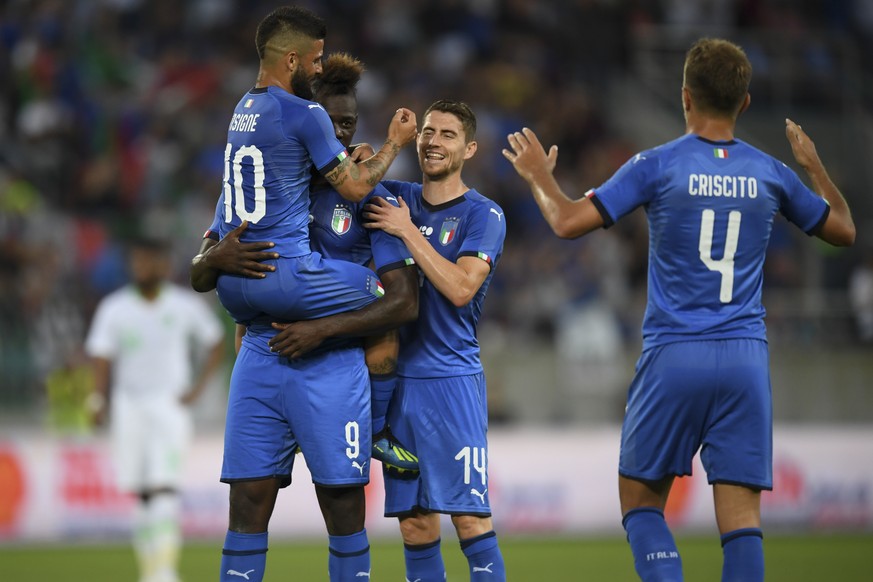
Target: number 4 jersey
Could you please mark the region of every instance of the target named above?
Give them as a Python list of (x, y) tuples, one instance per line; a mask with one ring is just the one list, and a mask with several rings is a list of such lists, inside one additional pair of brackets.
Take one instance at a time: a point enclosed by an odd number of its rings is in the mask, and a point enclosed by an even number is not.
[(694, 339), (749, 338), (766, 339), (764, 320), (765, 311), (761, 302), (763, 265), (775, 215), (780, 213), (808, 234), (815, 234), (827, 217), (829, 208), (825, 200), (807, 188), (793, 171), (779, 161), (740, 140), (713, 142), (690, 133), (676, 140), (634, 156), (602, 186), (586, 193), (601, 213), (606, 228), (641, 205), (646, 209), (649, 227), (648, 303), (643, 326), (644, 349), (665, 343)]
[(244, 241), (271, 241), (277, 244), (274, 250), (284, 258), (310, 254), (308, 227), (309, 185), (313, 165), (323, 173), (329, 172), (346, 157), (346, 149), (336, 138), (330, 118), (320, 105), (297, 97), (278, 87), (253, 88), (237, 104), (230, 122), (225, 153), (223, 189), (219, 205), (224, 205), (219, 233), (221, 238), (248, 219), (249, 225), (243, 236)]

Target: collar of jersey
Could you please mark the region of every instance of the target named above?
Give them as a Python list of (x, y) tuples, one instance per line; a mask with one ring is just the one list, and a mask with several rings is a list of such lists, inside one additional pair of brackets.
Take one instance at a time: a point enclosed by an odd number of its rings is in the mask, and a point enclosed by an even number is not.
[(461, 203), (466, 200), (466, 194), (463, 194), (453, 199), (437, 205), (433, 205), (429, 203), (422, 197), (421, 201), (424, 208), (430, 212), (440, 211)]
[(738, 142), (735, 139), (727, 140), (716, 141), (705, 138), (695, 134), (696, 139), (709, 144), (714, 145), (734, 145)]

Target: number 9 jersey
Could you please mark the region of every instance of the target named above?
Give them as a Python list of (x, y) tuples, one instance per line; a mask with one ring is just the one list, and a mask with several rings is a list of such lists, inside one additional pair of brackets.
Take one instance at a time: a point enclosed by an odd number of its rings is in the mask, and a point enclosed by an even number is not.
[(829, 208), (825, 200), (807, 188), (792, 170), (779, 161), (740, 140), (713, 142), (690, 133), (676, 140), (634, 156), (606, 183), (586, 194), (601, 213), (606, 228), (641, 205), (646, 209), (649, 228), (648, 302), (643, 325), (643, 349), (677, 341), (709, 339), (748, 338), (765, 340), (764, 308), (761, 302), (763, 265), (775, 215), (780, 213), (808, 234), (815, 234), (827, 217)]

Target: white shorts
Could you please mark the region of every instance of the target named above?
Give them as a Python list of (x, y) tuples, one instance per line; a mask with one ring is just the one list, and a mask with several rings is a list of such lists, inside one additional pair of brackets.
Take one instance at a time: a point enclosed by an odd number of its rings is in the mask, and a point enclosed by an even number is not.
[(158, 488), (178, 488), (181, 483), (185, 459), (192, 433), (192, 421), (188, 410), (176, 397), (160, 398), (132, 398), (116, 393), (113, 397), (111, 416), (111, 428), (113, 457), (119, 488), (124, 491), (138, 492)]

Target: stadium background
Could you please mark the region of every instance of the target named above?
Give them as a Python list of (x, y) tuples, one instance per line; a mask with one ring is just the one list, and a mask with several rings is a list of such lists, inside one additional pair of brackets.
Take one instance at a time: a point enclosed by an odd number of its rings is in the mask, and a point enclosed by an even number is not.
[[(392, 111), (402, 104), (419, 112), (437, 97), (461, 97), (478, 113), (480, 153), (465, 167), (465, 180), (504, 207), (508, 228), (505, 252), (489, 293), (480, 329), (492, 417), (492, 468), (506, 484), (493, 500), (507, 530), (524, 536), (618, 531), (613, 485), (617, 433), (626, 388), (640, 344), (639, 327), (645, 300), (646, 224), (642, 213), (581, 241), (560, 241), (551, 234), (521, 180), (499, 153), (507, 133), (527, 125), (560, 148), (558, 178), (573, 197), (600, 183), (632, 154), (682, 133), (679, 91), (684, 50), (700, 35), (724, 36), (743, 45), (753, 62), (752, 107), (740, 122), (738, 137), (767, 150), (796, 169), (782, 131), (786, 115), (803, 124), (854, 210), (859, 242), (851, 250), (830, 250), (777, 220), (766, 267), (765, 293), (772, 350), (779, 496), (765, 506), (765, 528), (871, 534), (873, 518), (873, 321), (863, 325), (863, 309), (873, 310), (873, 60), (873, 1), (703, 0), (551, 0), (446, 0), (439, 2), (324, 0), (306, 3), (328, 20), (327, 52), (347, 50), (369, 67), (359, 89), (361, 116), (357, 140), (380, 144)], [(227, 117), (257, 73), (254, 27), (276, 2), (217, 0), (8, 0), (0, 4), (0, 485), (0, 544), (37, 540), (105, 539), (123, 532), (129, 507), (111, 487), (102, 435), (89, 432), (79, 405), (89, 380), (80, 346), (98, 299), (124, 282), (123, 240), (140, 231), (172, 238), (179, 283), (212, 215), (221, 176)], [(226, 391), (225, 374), (196, 408), (199, 436), (187, 505), (188, 532), (206, 537), (222, 533), (224, 489), (215, 483)], [(287, 535), (319, 535), (319, 519), (300, 469), (287, 511), (304, 522), (277, 527)], [(712, 527), (699, 469), (673, 519), (690, 531)], [(415, 180), (419, 174), (413, 151), (407, 148), (391, 169), (390, 178)], [(395, 526), (371, 520), (367, 527), (390, 537)], [(537, 481), (537, 465), (564, 471)]]

